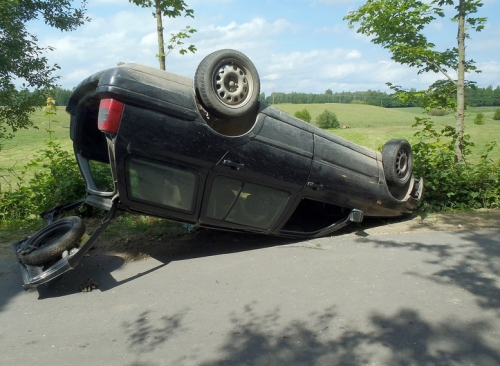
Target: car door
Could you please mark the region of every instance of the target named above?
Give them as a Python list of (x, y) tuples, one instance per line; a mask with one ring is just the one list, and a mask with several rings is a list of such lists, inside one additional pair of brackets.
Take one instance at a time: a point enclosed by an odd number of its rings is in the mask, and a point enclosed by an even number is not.
[(313, 149), (312, 133), (300, 128), (296, 125), (269, 116), (265, 116), (262, 127), (257, 135), (243, 145), (232, 147), (211, 171), (208, 178), (200, 221), (206, 225), (248, 230), (273, 232), (280, 223), (280, 219), (292, 205), (301, 189), (305, 186), (310, 172)]
[(202, 121), (182, 119), (169, 114), (126, 104), (123, 114), (118, 135), (115, 142), (118, 183), (121, 203), (131, 210), (156, 215), (162, 217), (194, 223), (198, 220), (206, 178), (211, 168), (234, 146), (249, 141), (247, 136), (229, 137), (217, 133)]
[(334, 135), (324, 135), (314, 134), (314, 156), (311, 173), (305, 195), (320, 201), (346, 208), (355, 208), (363, 211), (375, 203), (379, 193), (379, 163), (376, 156), (376, 152), (353, 143)]

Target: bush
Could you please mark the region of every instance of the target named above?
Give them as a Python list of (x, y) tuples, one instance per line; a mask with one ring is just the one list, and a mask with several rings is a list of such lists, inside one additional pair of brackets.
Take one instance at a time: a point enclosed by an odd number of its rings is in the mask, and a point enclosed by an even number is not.
[(340, 124), (335, 113), (332, 112), (327, 110), (325, 110), (317, 117), (316, 121), (316, 125), (321, 128), (324, 129), (336, 128), (340, 128)]
[[(424, 127), (415, 134), (419, 141), (413, 142), (414, 162), (414, 176), (424, 178), (424, 196), (421, 206), (421, 210), (429, 212), (447, 210), (457, 210), (500, 207), (500, 161), (494, 162), (487, 156), (496, 145), (496, 140), (487, 145), (487, 150), (481, 157), (480, 163), (474, 165), (467, 163), (467, 158), (471, 153), (470, 147), (474, 145), (466, 134), (461, 138), (452, 126), (446, 126), (439, 132), (435, 130), (433, 122), (430, 118), (416, 118), (416, 122), (412, 127)], [(462, 144), (464, 161), (458, 164), (455, 163), (455, 144), (457, 140)]]
[[(23, 171), (17, 178), (17, 183), (15, 188), (0, 195), (0, 220), (26, 220), (38, 218), (38, 214), (54, 206), (85, 197), (85, 186), (74, 156), (61, 148), (59, 144), (53, 141), (49, 141), (46, 148), (38, 152), (36, 157), (24, 167)], [(30, 168), (38, 168), (32, 178), (27, 180), (26, 176)]]
[(479, 113), (475, 116), (474, 120), (474, 124), (477, 125), (483, 125), (485, 124), (485, 120), (484, 115), (483, 113)]
[(494, 120), (500, 120), (500, 108), (497, 108), (493, 117)]
[(304, 108), (303, 110), (299, 110), (294, 113), (294, 117), (298, 118), (304, 121), (309, 123), (311, 120), (311, 116), (308, 110)]
[(439, 108), (432, 108), (428, 113), (429, 115), (434, 116), (445, 116), (449, 114), (449, 112), (447, 110)]

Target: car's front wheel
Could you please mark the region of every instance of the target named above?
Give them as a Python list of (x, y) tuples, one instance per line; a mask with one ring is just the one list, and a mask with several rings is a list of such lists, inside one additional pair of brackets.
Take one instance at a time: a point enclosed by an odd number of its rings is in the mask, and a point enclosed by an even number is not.
[(224, 119), (229, 119), (243, 116), (256, 108), (258, 101), (260, 90), (260, 83), (259, 76), (255, 67), (249, 58), (240, 52), (235, 50), (226, 49), (214, 52), (205, 57), (199, 65), (196, 71), (194, 81), (195, 91), (203, 106), (207, 111), (217, 117)]
[(393, 186), (403, 187), (409, 182), (412, 176), (413, 166), (413, 155), (411, 146), (408, 141), (401, 139), (391, 139), (383, 147), (382, 152), (383, 166), (387, 184)]

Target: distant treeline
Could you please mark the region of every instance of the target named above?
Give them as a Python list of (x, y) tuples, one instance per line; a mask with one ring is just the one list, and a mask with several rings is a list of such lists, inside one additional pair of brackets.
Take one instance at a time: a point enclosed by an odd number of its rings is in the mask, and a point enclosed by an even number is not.
[[(321, 94), (291, 92), (293, 93), (285, 93), (275, 92), (266, 97), (265, 93), (261, 93), (259, 100), (271, 104), (287, 103), (298, 104), (313, 104), (334, 103), (357, 104), (362, 104), (378, 106), (389, 108), (404, 107), (413, 107), (418, 106), (411, 103), (403, 104), (391, 94), (384, 92), (368, 90), (369, 91), (347, 92), (337, 92), (333, 93), (329, 88), (325, 93)], [(494, 88), (490, 86), (486, 88), (467, 88), (466, 93), (466, 102), (470, 107), (489, 106), (500, 106), (500, 86)]]
[[(313, 104), (334, 103), (357, 104), (362, 104), (378, 106), (389, 108), (406, 107), (413, 107), (418, 105), (410, 104), (404, 104), (394, 98), (392, 94), (384, 92), (368, 90), (369, 91), (347, 92), (337, 92), (333, 93), (329, 88), (325, 93), (321, 94), (307, 93), (287, 93), (275, 92), (266, 97), (264, 92), (260, 94), (259, 100), (271, 104), (287, 103), (298, 104)], [(495, 88), (489, 86), (485, 88), (466, 88), (466, 104), (472, 107), (489, 106), (500, 106), (500, 85)], [(68, 103), (73, 90), (57, 88), (53, 90), (50, 96), (54, 98), (58, 106), (66, 106)], [(39, 105), (45, 105), (45, 100), (41, 100)]]
[[(71, 95), (73, 91), (61, 88), (57, 88), (46, 94), (41, 93), (36, 95), (36, 100), (35, 105), (40, 106), (45, 106), (46, 104), (47, 97), (51, 97), (55, 99), (57, 106), (67, 106)], [(31, 91), (25, 90), (20, 91), (20, 97), (33, 95)], [(2, 105), (2, 101), (0, 101), (0, 106)]]
[(52, 96), (56, 101), (56, 105), (61, 106), (67, 106), (68, 103), (71, 95), (73, 91), (67, 89), (57, 88), (50, 94), (53, 94), (49, 96)]

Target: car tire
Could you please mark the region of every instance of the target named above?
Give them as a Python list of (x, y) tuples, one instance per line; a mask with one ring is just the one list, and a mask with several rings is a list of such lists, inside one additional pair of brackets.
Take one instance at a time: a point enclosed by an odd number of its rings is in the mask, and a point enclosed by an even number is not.
[(43, 228), (27, 240), (22, 249), (25, 254), (21, 253), (20, 258), (23, 263), (29, 265), (41, 265), (52, 261), (61, 257), (64, 251), (77, 246), (81, 238), (85, 232), (85, 226), (82, 220), (78, 217), (74, 216), (70, 216), (51, 223)]
[(384, 172), (387, 184), (393, 186), (403, 187), (409, 182), (412, 176), (413, 164), (413, 155), (411, 146), (408, 141), (399, 139), (390, 139), (384, 146), (382, 150), (382, 155)]
[(194, 84), (196, 94), (205, 109), (211, 114), (219, 118), (226, 119), (230, 119), (242, 116), (254, 110), (257, 107), (260, 90), (260, 82), (258, 73), (254, 65), (248, 57), (238, 51), (229, 49), (214, 52), (205, 57), (199, 65), (195, 73)]

